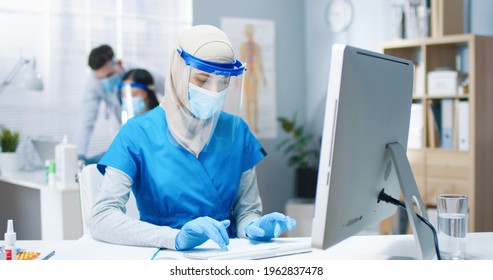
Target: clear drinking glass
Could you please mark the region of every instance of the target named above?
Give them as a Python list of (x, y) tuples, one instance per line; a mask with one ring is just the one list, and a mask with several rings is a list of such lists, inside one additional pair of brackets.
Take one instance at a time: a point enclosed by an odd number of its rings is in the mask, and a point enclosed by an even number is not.
[(438, 231), (439, 248), (440, 250), (441, 258), (445, 260), (457, 260), (466, 259), (466, 237), (468, 222), (468, 200), (467, 195), (453, 194), (442, 194), (437, 196)]

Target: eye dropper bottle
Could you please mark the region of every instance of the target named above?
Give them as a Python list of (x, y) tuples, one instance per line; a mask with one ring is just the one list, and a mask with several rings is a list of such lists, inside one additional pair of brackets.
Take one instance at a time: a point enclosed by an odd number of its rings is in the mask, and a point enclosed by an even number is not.
[(15, 234), (14, 229), (13, 220), (9, 218), (7, 226), (7, 231), (4, 235), (5, 245), (6, 260), (16, 260), (16, 256), (17, 252), (15, 245), (16, 241), (16, 232)]

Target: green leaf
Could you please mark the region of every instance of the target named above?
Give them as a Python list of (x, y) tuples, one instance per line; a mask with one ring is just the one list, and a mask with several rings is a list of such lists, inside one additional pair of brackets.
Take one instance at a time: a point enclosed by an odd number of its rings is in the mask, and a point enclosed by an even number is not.
[(19, 132), (13, 132), (12, 134), (11, 130), (3, 128), (1, 133), (0, 136), (0, 147), (2, 152), (15, 152), (16, 149), (19, 143), (19, 136), (20, 138)]
[(303, 127), (301, 126), (299, 127), (295, 130), (294, 135), (295, 137), (299, 137), (303, 135)]
[(290, 166), (292, 166), (299, 165), (299, 164), (302, 160), (301, 156), (294, 156), (290, 158), (289, 157), (288, 164)]
[(298, 144), (299, 143), (294, 142), (296, 143), (293, 143), (287, 146), (285, 150), (285, 153), (288, 154), (298, 149), (299, 151)]
[(306, 146), (312, 141), (313, 137), (312, 135), (307, 135), (302, 137), (301, 137), (298, 142), (299, 142), (302, 147)]
[(284, 131), (289, 132), (293, 131), (294, 128), (294, 124), (291, 122), (287, 121), (283, 123), (282, 122), (282, 126), (284, 130)]
[(277, 118), (280, 124), (282, 129), (286, 132), (289, 133), (294, 129), (294, 123), (290, 120), (284, 117), (279, 117)]
[(288, 143), (290, 143), (288, 142), (292, 140), (288, 138), (287, 138), (283, 140), (276, 146), (277, 151), (278, 150), (280, 150)]
[(303, 167), (316, 167), (318, 165), (319, 157), (319, 149), (320, 143), (314, 143), (314, 135), (305, 133), (305, 126), (302, 124), (298, 124), (298, 117), (297, 112), (294, 112), (292, 118), (290, 119), (283, 117), (279, 117), (277, 118), (283, 130), (290, 135), (290, 137), (282, 140), (276, 147), (278, 150), (282, 150), (288, 157), (288, 166), (293, 166), (298, 168)]

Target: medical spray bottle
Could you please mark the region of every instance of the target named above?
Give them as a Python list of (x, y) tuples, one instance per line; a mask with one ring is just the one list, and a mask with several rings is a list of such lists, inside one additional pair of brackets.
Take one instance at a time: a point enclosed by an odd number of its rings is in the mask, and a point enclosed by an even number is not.
[(6, 260), (16, 260), (16, 258), (17, 250), (15, 245), (16, 241), (16, 234), (14, 231), (13, 219), (9, 219), (7, 225), (7, 231), (4, 235), (5, 250), (6, 256)]

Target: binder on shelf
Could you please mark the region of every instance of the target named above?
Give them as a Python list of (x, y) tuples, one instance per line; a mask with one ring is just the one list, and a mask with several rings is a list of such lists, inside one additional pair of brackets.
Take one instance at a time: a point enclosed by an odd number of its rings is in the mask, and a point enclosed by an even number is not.
[(409, 129), (408, 144), (408, 148), (419, 149), (423, 147), (422, 139), (424, 123), (424, 119), (423, 104), (421, 103), (413, 103), (411, 109), (410, 125)]
[(425, 70), (423, 64), (415, 64), (415, 69), (414, 76), (415, 74), (414, 96), (417, 97), (422, 97), (424, 96), (425, 82), (424, 84), (425, 76)]
[(458, 131), (458, 125), (459, 119), (458, 115), (459, 109), (459, 100), (454, 100), (454, 107), (453, 126), (453, 149), (458, 150), (459, 144), (458, 145), (459, 140)]
[(435, 148), (440, 147), (440, 127), (441, 123), (440, 118), (441, 117), (440, 112), (440, 103), (430, 101), (428, 104), (428, 112), (427, 116), (428, 128), (428, 146), (431, 148)]
[(421, 0), (417, 1), (413, 0), (405, 0), (403, 10), (404, 10), (405, 30), (406, 38), (424, 38), (429, 36), (429, 26), (430, 10), (430, 6), (426, 0)]
[(454, 100), (450, 99), (443, 99), (440, 101), (441, 109), (441, 134), (440, 132), (441, 137), (440, 141), (442, 149), (452, 149), (454, 141)]
[(469, 149), (469, 101), (459, 101), (458, 106), (458, 149), (462, 151), (468, 151)]

